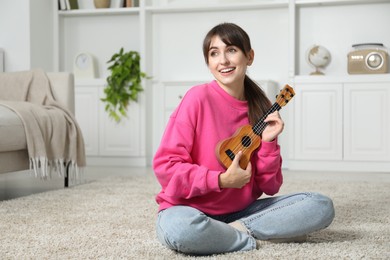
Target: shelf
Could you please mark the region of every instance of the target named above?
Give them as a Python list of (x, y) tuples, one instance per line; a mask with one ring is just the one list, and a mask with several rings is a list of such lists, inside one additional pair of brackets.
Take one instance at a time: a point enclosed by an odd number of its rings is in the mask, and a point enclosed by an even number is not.
[(316, 0), (296, 0), (296, 2), (295, 2), (297, 6), (332, 6), (343, 5), (362, 4), (366, 4), (385, 3), (389, 3), (390, 1), (388, 0), (374, 0), (370, 1), (362, 0), (324, 0), (320, 1)]
[(219, 11), (246, 10), (261, 9), (284, 8), (288, 8), (288, 1), (281, 1), (275, 2), (265, 1), (257, 3), (233, 4), (227, 4), (223, 5), (219, 4), (219, 5), (214, 4), (198, 6), (182, 7), (184, 6), (168, 6), (150, 7), (146, 7), (145, 10), (154, 13), (173, 13), (196, 12), (210, 12)]
[(337, 83), (344, 82), (348, 83), (359, 82), (363, 83), (366, 82), (390, 82), (390, 74), (388, 73), (386, 74), (363, 74), (356, 75), (334, 76), (295, 76), (293, 80), (294, 80), (295, 83)]
[(77, 79), (76, 77), (75, 81), (75, 85), (78, 86), (94, 86), (92, 87), (99, 86), (103, 86), (107, 84), (105, 78), (90, 78), (92, 79), (86, 78), (81, 78)]
[(91, 9), (82, 9), (74, 10), (62, 11), (58, 11), (59, 16), (67, 17), (76, 16), (91, 16), (112, 15), (119, 15), (124, 14), (122, 15), (131, 14), (139, 14), (139, 12), (140, 8), (136, 7), (131, 7), (133, 8), (111, 8)]

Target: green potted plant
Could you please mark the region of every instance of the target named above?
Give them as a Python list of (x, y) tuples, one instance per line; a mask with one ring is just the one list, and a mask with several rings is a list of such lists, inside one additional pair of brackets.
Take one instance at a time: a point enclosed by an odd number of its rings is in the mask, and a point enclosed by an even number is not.
[(109, 113), (109, 117), (113, 118), (116, 122), (120, 122), (122, 118), (127, 117), (127, 108), (131, 101), (137, 101), (139, 92), (144, 91), (141, 84), (142, 78), (147, 77), (145, 73), (140, 70), (140, 54), (136, 51), (124, 52), (123, 46), (118, 53), (115, 53), (107, 63), (111, 65), (107, 68), (112, 72), (107, 78), (107, 84), (104, 90), (105, 97), (100, 100), (106, 103), (105, 110)]

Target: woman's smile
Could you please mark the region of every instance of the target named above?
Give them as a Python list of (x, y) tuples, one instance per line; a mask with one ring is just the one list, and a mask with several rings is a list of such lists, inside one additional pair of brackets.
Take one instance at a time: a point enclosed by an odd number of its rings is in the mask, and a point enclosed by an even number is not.
[(235, 67), (227, 67), (229, 68), (224, 68), (220, 70), (220, 73), (226, 76), (227, 75), (231, 75), (235, 69)]

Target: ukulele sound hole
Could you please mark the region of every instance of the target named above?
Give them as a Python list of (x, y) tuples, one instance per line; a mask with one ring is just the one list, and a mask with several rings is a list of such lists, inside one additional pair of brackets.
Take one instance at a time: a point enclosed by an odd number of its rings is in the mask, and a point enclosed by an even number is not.
[(241, 141), (242, 145), (242, 146), (247, 147), (249, 147), (251, 144), (251, 138), (248, 136), (243, 136)]

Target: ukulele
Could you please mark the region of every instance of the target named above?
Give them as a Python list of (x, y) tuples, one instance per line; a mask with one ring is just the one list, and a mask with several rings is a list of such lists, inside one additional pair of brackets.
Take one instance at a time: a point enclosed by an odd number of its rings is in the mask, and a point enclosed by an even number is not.
[(295, 94), (295, 93), (292, 87), (286, 84), (285, 86), (276, 98), (276, 101), (266, 113), (266, 114), (255, 123), (254, 126), (249, 125), (245, 125), (237, 129), (235, 133), (229, 138), (221, 141), (217, 144), (216, 149), (216, 155), (219, 161), (224, 167), (228, 168), (231, 164), (235, 157), (236, 153), (242, 150), (242, 156), (240, 160), (239, 164), (242, 169), (246, 169), (252, 155), (252, 152), (260, 146), (261, 140), (261, 134), (268, 124), (264, 121), (268, 115), (276, 111), (278, 111), (290, 101)]

